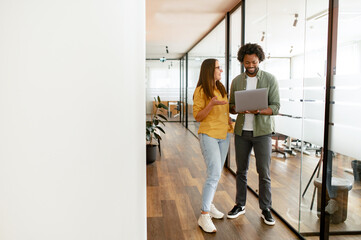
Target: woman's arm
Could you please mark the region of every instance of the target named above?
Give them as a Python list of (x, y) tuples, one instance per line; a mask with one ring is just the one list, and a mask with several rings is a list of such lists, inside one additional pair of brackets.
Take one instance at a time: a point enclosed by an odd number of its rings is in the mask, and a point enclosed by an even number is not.
[(227, 101), (220, 101), (216, 98), (218, 97), (213, 97), (205, 108), (198, 112), (199, 113), (195, 116), (195, 120), (198, 122), (202, 122), (201, 121), (206, 118), (211, 111), (214, 106), (217, 105), (222, 105), (227, 104)]

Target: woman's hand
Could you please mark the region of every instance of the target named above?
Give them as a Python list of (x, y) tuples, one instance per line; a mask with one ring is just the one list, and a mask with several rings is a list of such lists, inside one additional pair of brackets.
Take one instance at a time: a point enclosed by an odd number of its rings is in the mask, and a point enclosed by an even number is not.
[(218, 99), (216, 96), (211, 99), (209, 104), (211, 104), (211, 106), (219, 105), (223, 105), (229, 103), (226, 101), (222, 101), (218, 100)]
[(216, 96), (214, 97), (213, 97), (205, 108), (198, 112), (197, 117), (196, 115), (195, 119), (197, 122), (201, 122), (203, 119), (207, 117), (207, 116), (210, 112), (214, 106), (219, 105), (223, 105), (229, 103), (226, 101), (222, 101), (218, 100)]

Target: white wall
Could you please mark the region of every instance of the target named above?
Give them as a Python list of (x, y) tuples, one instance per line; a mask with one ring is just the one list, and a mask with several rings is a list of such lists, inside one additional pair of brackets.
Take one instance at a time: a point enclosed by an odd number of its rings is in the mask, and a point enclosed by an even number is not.
[(83, 0), (42, 1), (38, 0), (1, 0), (0, 5), (0, 240), (39, 240), (146, 239), (145, 133), (144, 135), (145, 113), (144, 61), (145, 57), (145, 1)]

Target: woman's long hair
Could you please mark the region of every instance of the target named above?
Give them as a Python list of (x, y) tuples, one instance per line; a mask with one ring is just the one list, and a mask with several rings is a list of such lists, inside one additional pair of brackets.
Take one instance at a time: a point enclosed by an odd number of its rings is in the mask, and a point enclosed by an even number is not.
[(215, 69), (215, 64), (217, 60), (215, 59), (207, 59), (202, 62), (198, 83), (197, 82), (197, 87), (201, 86), (202, 89), (206, 96), (210, 99), (214, 97), (214, 89), (217, 88), (220, 92), (223, 98), (226, 94), (226, 91), (224, 85), (219, 81), (215, 81), (214, 77)]

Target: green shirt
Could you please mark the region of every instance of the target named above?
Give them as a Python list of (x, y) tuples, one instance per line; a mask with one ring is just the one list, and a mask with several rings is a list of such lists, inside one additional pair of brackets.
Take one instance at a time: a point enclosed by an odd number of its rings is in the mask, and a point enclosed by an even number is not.
[[(277, 115), (279, 111), (280, 105), (280, 101), (278, 84), (275, 77), (271, 74), (265, 71), (259, 70), (256, 75), (257, 79), (257, 88), (268, 88), (268, 105), (272, 110), (272, 115)], [(275, 126), (273, 117), (270, 115), (255, 115), (253, 122), (253, 137), (267, 135), (275, 132)], [(234, 92), (237, 91), (246, 90), (247, 82), (246, 73), (242, 73), (233, 79), (231, 86), (230, 97), (229, 105), (230, 109), (235, 105), (235, 101)], [(238, 114), (237, 117), (234, 133), (241, 136), (243, 128), (245, 118), (245, 114)]]

